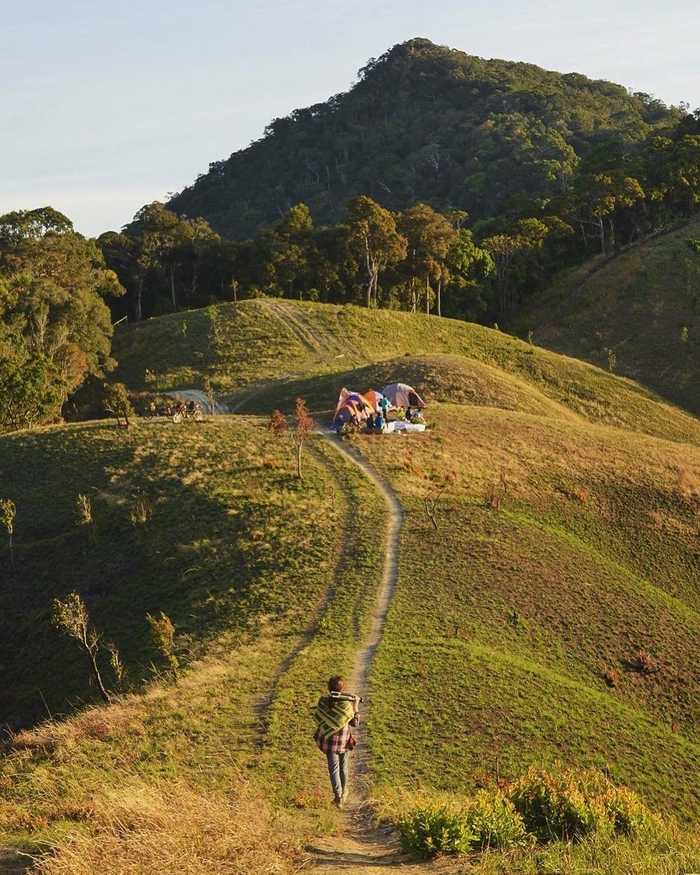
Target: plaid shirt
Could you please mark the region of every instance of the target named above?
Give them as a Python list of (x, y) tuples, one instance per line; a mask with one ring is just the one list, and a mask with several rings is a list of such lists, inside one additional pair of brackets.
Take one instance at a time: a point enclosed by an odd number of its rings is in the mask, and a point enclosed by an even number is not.
[(320, 750), (326, 754), (340, 754), (346, 752), (348, 740), (351, 734), (350, 728), (358, 726), (360, 722), (360, 713), (355, 713), (354, 717), (344, 726), (329, 737), (324, 739), (321, 733), (320, 728), (315, 731), (314, 738)]

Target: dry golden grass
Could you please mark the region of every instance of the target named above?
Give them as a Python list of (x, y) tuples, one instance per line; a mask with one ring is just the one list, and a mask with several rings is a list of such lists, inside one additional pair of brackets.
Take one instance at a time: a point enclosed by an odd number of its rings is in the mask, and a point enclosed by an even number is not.
[(253, 872), (265, 875), (291, 871), (297, 855), (294, 849), (277, 838), (272, 814), (264, 799), (253, 793), (242, 780), (229, 794), (198, 791), (184, 783), (159, 787), (137, 782), (105, 794), (94, 802), (92, 833), (73, 833), (69, 840), (59, 842), (52, 852), (39, 859), (38, 870), (43, 875), (194, 875), (248, 875)]

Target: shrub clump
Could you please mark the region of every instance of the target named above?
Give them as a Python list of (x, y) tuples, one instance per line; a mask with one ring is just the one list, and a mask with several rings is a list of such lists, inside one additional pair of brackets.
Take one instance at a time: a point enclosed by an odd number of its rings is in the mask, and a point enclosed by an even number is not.
[(449, 807), (445, 805), (426, 806), (400, 819), (399, 827), (402, 850), (424, 859), (439, 853), (445, 854), (463, 855), (474, 849), (499, 848), (510, 847), (524, 842), (526, 833), (522, 820), (509, 799), (501, 792), (480, 791), (462, 807)]
[(531, 768), (525, 775), (504, 789), (479, 791), (474, 797), (460, 805), (432, 804), (419, 808), (399, 819), (400, 840), (404, 852), (423, 858), (441, 854), (463, 855), (473, 850), (512, 847), (528, 843), (546, 843), (560, 840), (577, 842), (589, 835), (609, 839), (619, 836), (639, 837), (651, 823), (652, 816), (633, 791), (617, 787), (604, 775), (594, 769), (549, 771)]
[(523, 820), (527, 832), (541, 842), (561, 839), (577, 841), (590, 834), (635, 836), (641, 831), (648, 819), (648, 811), (632, 791), (616, 787), (605, 775), (594, 769), (549, 772), (545, 770), (531, 769), (510, 787), (508, 795)]

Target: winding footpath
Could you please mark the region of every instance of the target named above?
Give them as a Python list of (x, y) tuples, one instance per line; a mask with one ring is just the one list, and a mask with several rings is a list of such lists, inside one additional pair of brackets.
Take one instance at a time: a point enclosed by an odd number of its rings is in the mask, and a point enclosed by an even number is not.
[[(402, 854), (394, 830), (388, 827), (373, 825), (366, 803), (368, 792), (368, 752), (361, 729), (352, 760), (351, 792), (347, 805), (342, 809), (343, 829), (339, 835), (318, 840), (309, 850), (311, 855), (310, 870), (322, 873), (342, 872), (346, 875), (387, 875), (399, 871), (411, 875), (454, 872), (454, 860), (415, 863)], [(397, 579), (399, 542), (403, 521), (402, 508), (395, 493), (361, 456), (335, 436), (323, 431), (325, 437), (354, 464), (358, 466), (383, 496), (388, 506), (389, 515), (384, 547), (384, 568), (372, 615), (370, 631), (357, 656), (351, 682), (351, 690), (361, 690), (368, 700), (362, 707), (363, 723), (371, 713), (372, 689), (370, 681), (370, 670), (373, 657), (382, 636)]]

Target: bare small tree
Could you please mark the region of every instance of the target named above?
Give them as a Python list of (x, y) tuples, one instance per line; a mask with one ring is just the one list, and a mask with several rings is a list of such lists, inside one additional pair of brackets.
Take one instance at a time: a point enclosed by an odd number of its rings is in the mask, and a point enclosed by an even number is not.
[(209, 402), (210, 410), (210, 414), (213, 418), (215, 415), (215, 399), (213, 387), (211, 379), (208, 375), (203, 376), (202, 384), (203, 390)]
[(75, 639), (88, 656), (90, 661), (92, 672), (102, 699), (107, 703), (111, 703), (111, 698), (104, 684), (97, 662), (97, 658), (101, 637), (94, 627), (90, 623), (89, 615), (83, 600), (77, 593), (73, 592), (68, 595), (64, 601), (54, 599), (54, 610), (52, 621), (53, 626), (64, 634)]
[(444, 477), (444, 481), (433, 486), (424, 498), (424, 502), (427, 514), (434, 528), (437, 530), (438, 526), (436, 515), (436, 510), (438, 501), (447, 490), (454, 485), (457, 479), (457, 475), (455, 471), (451, 469)]
[(14, 503), (11, 499), (0, 499), (0, 519), (8, 533), (9, 541), (10, 563), (11, 573), (14, 575), (15, 568), (14, 563), (13, 542), (14, 524), (14, 520), (16, 516), (16, 507)]
[(293, 420), (291, 424), (283, 413), (277, 409), (272, 412), (268, 427), (279, 438), (288, 433), (295, 448), (297, 476), (303, 480), (302, 467), (302, 455), (303, 445), (316, 426), (316, 422), (310, 415), (305, 400), (297, 397)]

